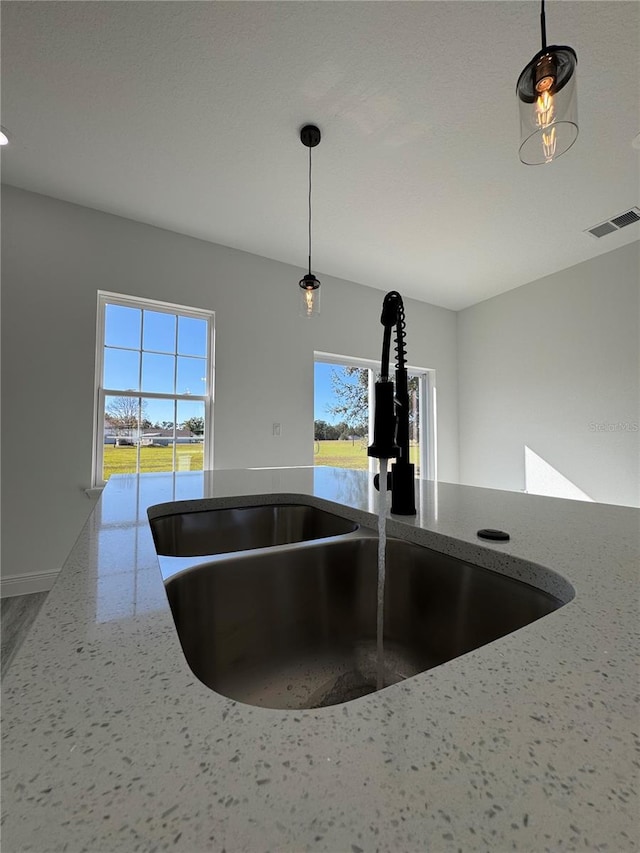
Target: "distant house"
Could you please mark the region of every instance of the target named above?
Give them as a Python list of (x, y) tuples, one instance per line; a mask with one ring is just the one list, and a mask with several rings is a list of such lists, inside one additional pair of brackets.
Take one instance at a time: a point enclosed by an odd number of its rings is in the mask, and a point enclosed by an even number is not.
[[(174, 441), (174, 433), (173, 429), (154, 429), (143, 431), (140, 441), (141, 446), (169, 446)], [(175, 429), (175, 440), (177, 444), (183, 444), (196, 443), (202, 440), (202, 436), (198, 436), (189, 430), (185, 429)]]
[[(146, 429), (139, 435), (135, 428), (130, 429), (122, 428), (105, 418), (104, 435), (104, 445), (135, 446), (139, 443), (142, 446), (157, 446), (166, 447), (172, 445), (174, 438), (174, 429), (150, 428)], [(198, 435), (186, 429), (175, 429), (175, 444), (187, 444), (200, 443), (204, 440), (202, 435)]]

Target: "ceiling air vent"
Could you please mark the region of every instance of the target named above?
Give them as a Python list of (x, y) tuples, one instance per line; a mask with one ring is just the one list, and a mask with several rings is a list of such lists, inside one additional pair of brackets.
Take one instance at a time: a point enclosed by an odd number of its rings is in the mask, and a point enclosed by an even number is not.
[(640, 221), (640, 215), (635, 211), (638, 209), (633, 209), (625, 213), (612, 219), (611, 222), (619, 228), (621, 228), (634, 222)]
[(635, 207), (611, 219), (593, 227), (587, 230), (587, 232), (597, 238), (600, 238), (633, 223), (640, 222), (640, 208)]
[(606, 222), (602, 224), (588, 230), (588, 234), (589, 233), (596, 237), (600, 238), (608, 234), (618, 230), (611, 222)]

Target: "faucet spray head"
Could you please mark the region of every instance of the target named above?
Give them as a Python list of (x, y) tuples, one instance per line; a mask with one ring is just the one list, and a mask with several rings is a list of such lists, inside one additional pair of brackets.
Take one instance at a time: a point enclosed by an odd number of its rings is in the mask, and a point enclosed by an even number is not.
[(376, 381), (374, 390), (375, 408), (374, 433), (373, 442), (368, 448), (368, 455), (380, 459), (396, 458), (399, 453), (399, 447), (395, 444), (396, 421), (394, 402), (394, 386), (392, 381)]
[(397, 291), (390, 291), (385, 296), (383, 303), (381, 318), (381, 323), (386, 327), (392, 327), (397, 323), (399, 310), (402, 305), (402, 298)]

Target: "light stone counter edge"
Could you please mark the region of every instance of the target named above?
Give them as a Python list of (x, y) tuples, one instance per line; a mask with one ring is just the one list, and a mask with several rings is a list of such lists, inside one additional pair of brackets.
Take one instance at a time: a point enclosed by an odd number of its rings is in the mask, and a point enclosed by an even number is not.
[[(167, 605), (146, 519), (146, 507), (175, 499), (231, 501), (238, 495), (301, 496), (321, 507), (336, 501), (346, 516), (371, 526), (376, 499), (364, 472), (303, 468), (114, 478), (99, 501), (3, 685), (3, 851), (258, 850), (388, 851), (457, 850), (637, 850), (639, 845), (633, 749), (638, 747), (638, 577), (640, 514), (637, 510), (450, 485), (419, 483), (417, 520), (391, 520), (390, 533), (508, 574), (550, 579), (559, 576), (574, 587), (577, 596), (559, 611), (496, 642), (378, 694), (347, 705), (299, 713), (252, 708), (218, 696), (195, 679), (184, 660)], [(513, 535), (507, 544), (480, 545), (474, 533), (481, 527), (502, 527)]]

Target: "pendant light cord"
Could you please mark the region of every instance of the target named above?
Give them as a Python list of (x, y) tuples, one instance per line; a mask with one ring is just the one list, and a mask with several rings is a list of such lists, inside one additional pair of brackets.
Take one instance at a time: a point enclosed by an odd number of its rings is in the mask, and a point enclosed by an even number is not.
[(542, 48), (544, 50), (546, 50), (547, 46), (546, 27), (545, 10), (545, 0), (541, 0), (541, 7), (540, 20), (541, 26)]
[(308, 207), (309, 232), (308, 236), (309, 242), (309, 275), (311, 275), (311, 249), (312, 232), (311, 215), (312, 217), (311, 209), (311, 189), (312, 185), (311, 172), (311, 147), (309, 147), (309, 184)]

